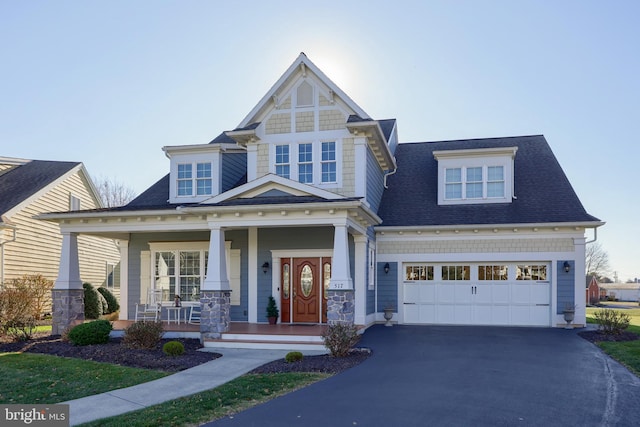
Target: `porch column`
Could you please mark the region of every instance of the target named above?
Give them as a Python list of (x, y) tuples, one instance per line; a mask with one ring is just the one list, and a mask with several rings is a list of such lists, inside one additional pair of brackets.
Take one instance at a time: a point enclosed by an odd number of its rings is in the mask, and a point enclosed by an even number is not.
[(221, 334), (229, 330), (230, 322), (230, 296), (231, 292), (226, 267), (225, 239), (224, 230), (218, 225), (210, 225), (211, 230), (210, 235), (210, 241), (208, 259), (208, 266), (206, 278), (201, 288), (200, 302), (201, 308), (201, 322), (200, 327), (201, 335), (201, 339), (216, 339), (220, 338)]
[(366, 280), (368, 268), (367, 267), (367, 237), (362, 235), (358, 236), (354, 236), (355, 248), (355, 269), (354, 273), (355, 299), (355, 323), (359, 325), (364, 325), (366, 322)]
[(129, 267), (128, 269), (129, 240), (124, 240), (120, 239), (118, 244), (120, 255), (120, 303), (119, 320), (128, 320), (128, 302), (129, 298), (128, 279)]
[(62, 243), (59, 267), (59, 273), (54, 285), (52, 292), (52, 335), (58, 335), (63, 333), (77, 323), (81, 323), (84, 319), (84, 293), (79, 272), (79, 263), (78, 254), (77, 233), (62, 232)]
[(329, 324), (343, 323), (354, 324), (354, 296), (353, 282), (350, 273), (350, 267), (348, 241), (348, 232), (346, 224), (334, 224), (334, 245), (333, 250), (331, 279), (329, 285), (327, 307), (327, 320)]

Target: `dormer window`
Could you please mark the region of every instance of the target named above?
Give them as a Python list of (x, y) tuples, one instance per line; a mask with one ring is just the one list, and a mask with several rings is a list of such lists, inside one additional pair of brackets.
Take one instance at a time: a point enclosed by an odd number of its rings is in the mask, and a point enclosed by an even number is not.
[[(210, 162), (204, 163), (181, 163), (177, 165), (177, 195), (188, 197), (194, 195), (194, 187), (195, 189), (195, 195), (199, 196), (212, 194), (212, 166)], [(196, 172), (195, 177), (193, 172), (194, 168)]]
[(511, 202), (513, 191), (513, 176), (514, 172), (513, 163), (517, 147), (507, 147), (506, 148), (457, 150), (444, 150), (434, 152), (434, 156), (438, 162), (438, 204), (504, 203)]

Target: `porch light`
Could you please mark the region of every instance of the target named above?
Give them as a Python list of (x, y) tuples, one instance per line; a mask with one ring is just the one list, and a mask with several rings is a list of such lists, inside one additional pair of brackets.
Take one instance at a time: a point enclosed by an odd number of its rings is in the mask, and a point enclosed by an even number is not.
[(270, 266), (268, 262), (264, 262), (264, 264), (262, 266), (263, 273), (266, 274), (268, 272), (269, 266)]
[(565, 261), (563, 265), (564, 269), (565, 272), (568, 273), (570, 272), (570, 267), (571, 269), (570, 263), (567, 261)]
[(384, 270), (385, 274), (388, 274), (390, 269), (390, 266), (388, 262), (384, 264)]

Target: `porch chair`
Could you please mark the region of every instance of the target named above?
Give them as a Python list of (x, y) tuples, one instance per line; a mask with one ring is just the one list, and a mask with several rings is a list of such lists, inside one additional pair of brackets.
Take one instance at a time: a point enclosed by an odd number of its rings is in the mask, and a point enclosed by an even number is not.
[(196, 305), (194, 305), (190, 307), (189, 318), (188, 323), (191, 324), (199, 324), (200, 322), (201, 311), (201, 307), (199, 303)]
[(136, 304), (135, 320), (136, 322), (140, 320), (144, 321), (149, 320), (157, 321), (161, 315), (161, 309), (162, 289), (149, 289), (147, 296), (147, 302), (143, 304), (137, 303)]

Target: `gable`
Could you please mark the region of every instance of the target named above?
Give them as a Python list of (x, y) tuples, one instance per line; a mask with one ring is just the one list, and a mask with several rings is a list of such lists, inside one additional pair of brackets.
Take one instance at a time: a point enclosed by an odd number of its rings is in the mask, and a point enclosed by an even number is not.
[(82, 163), (72, 162), (46, 161), (33, 160), (7, 170), (0, 177), (0, 216), (10, 216), (14, 211), (18, 210), (23, 206), (56, 183), (60, 179), (73, 170), (80, 167)]

